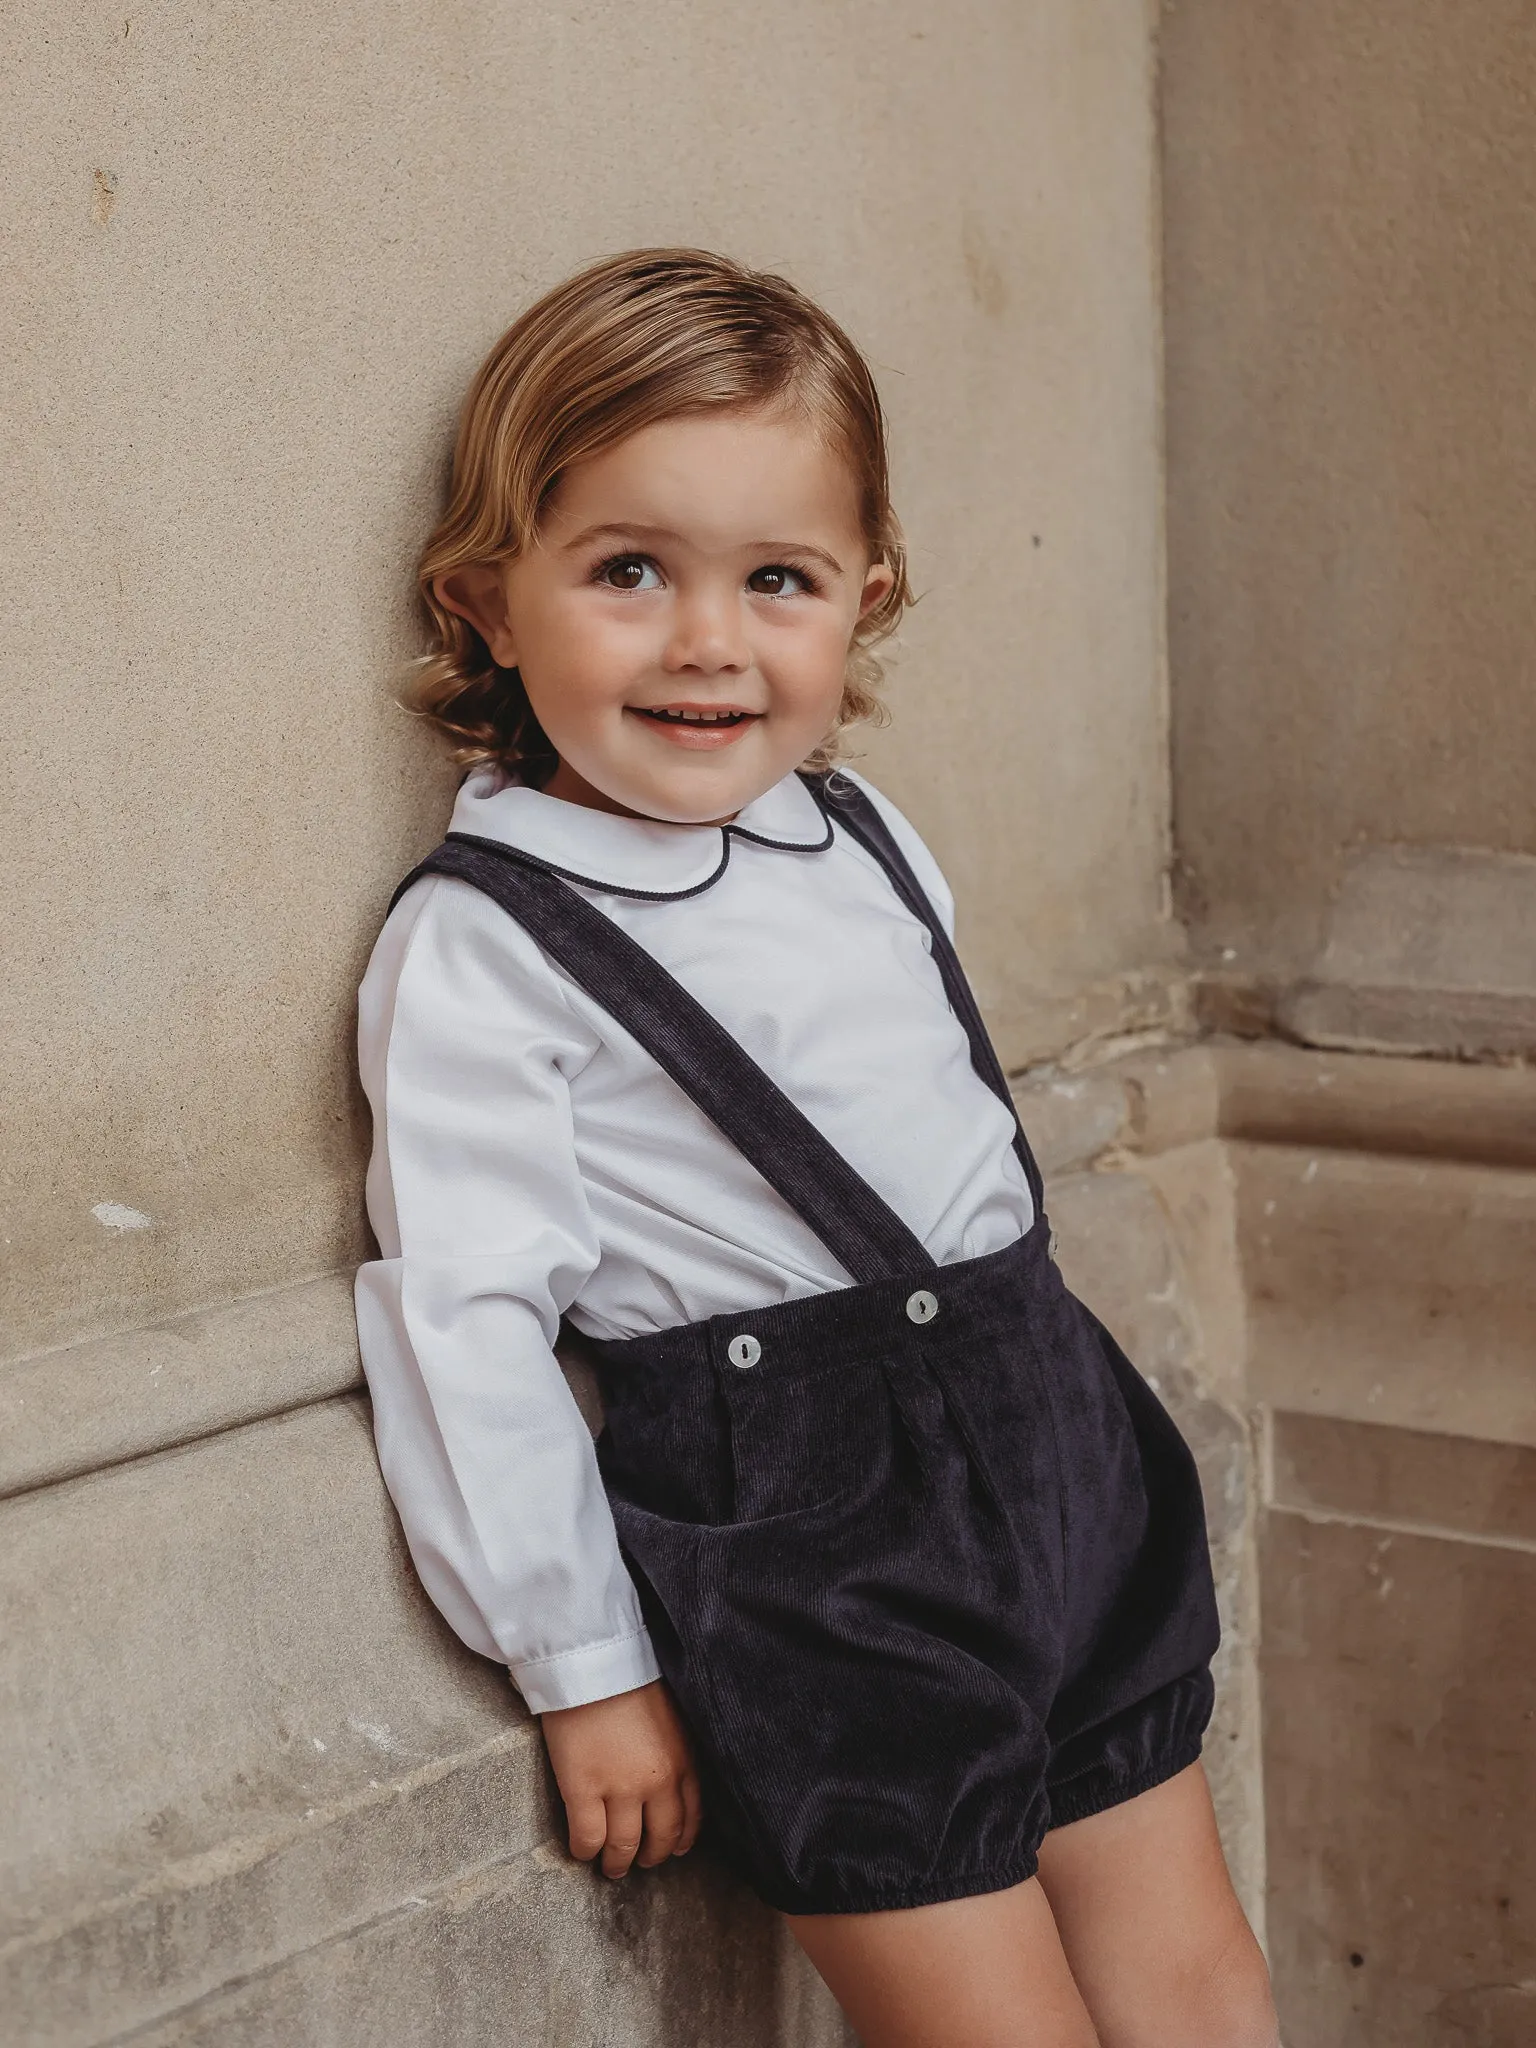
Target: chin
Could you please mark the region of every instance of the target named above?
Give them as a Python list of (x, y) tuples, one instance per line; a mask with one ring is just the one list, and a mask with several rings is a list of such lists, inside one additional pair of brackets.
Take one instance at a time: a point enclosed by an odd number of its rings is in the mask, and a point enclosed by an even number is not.
[(683, 825), (709, 825), (728, 819), (764, 792), (752, 785), (743, 791), (727, 788), (706, 797), (695, 791), (686, 794), (658, 790), (651, 798), (638, 800), (632, 807), (657, 821)]
[(776, 774), (766, 779), (739, 772), (700, 776), (668, 775), (636, 780), (632, 793), (626, 793), (621, 800), (643, 815), (665, 822), (683, 825), (706, 825), (732, 816), (780, 779)]

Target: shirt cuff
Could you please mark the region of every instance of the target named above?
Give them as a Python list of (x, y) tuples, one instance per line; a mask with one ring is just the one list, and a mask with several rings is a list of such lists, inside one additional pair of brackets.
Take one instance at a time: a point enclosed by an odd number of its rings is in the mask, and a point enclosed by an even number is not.
[(531, 1713), (537, 1714), (586, 1704), (636, 1689), (655, 1681), (661, 1675), (648, 1634), (644, 1629), (621, 1637), (511, 1667), (511, 1675)]

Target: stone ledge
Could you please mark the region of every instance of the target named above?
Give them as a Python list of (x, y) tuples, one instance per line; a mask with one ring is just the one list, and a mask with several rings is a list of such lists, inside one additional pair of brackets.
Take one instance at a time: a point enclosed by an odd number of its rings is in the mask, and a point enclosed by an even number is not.
[(272, 2044), (325, 2043), (327, 2048), (412, 2048), (468, 2042), (621, 2043), (633, 2048), (855, 2048), (845, 2023), (783, 1926), (702, 1854), (612, 1886), (542, 1846), (487, 1865), (327, 1940), (311, 1942), (250, 1978), (221, 1987), (145, 2028), (106, 2036), (101, 2048), (272, 2048)]
[[(567, 2028), (576, 2024), (573, 1995), (602, 2026), (624, 2013), (627, 2042), (680, 2043), (844, 2048), (849, 2039), (834, 2006), (793, 1953), (783, 1931), (706, 1857), (667, 1872), (638, 1874), (621, 1889), (570, 1863), (553, 1828), (541, 1746), (528, 1723), (468, 1754), (442, 1758), (393, 1782), (316, 1812), (311, 1820), (168, 1866), (135, 1892), (0, 1947), (0, 2007), (23, 2024), (26, 2048), (87, 2048), (119, 2042), (179, 2044), (316, 2039), (376, 2048), (386, 2013), (392, 2042), (462, 2039), (470, 2015), (443, 2010), (443, 1997), (493, 2008), (497, 2018), (473, 2022), (474, 2038), (501, 2038), (510, 2023), (541, 2030), (554, 2004)], [(454, 1969), (465, 1934), (491, 1951), (476, 1974)], [(676, 2015), (687, 2009), (694, 2019), (680, 2035)], [(711, 1934), (700, 1961), (699, 1923)]]
[(1085, 1071), (1035, 1070), (1014, 1081), (1015, 1098), (1046, 1176), (1099, 1162), (1113, 1166), (1125, 1154), (1151, 1156), (1213, 1137), (1536, 1168), (1536, 1068), (1524, 1065), (1481, 1065), (1406, 1056), (1315, 1050), (1272, 1043), (1212, 1040), (1137, 1052)]
[(1310, 1044), (1457, 1057), (1523, 1056), (1536, 1048), (1536, 856), (1471, 848), (1397, 845), (1360, 847), (1347, 862), (1332, 910), (1327, 942), (1310, 975), (1280, 997), (1276, 1013), (1282, 1029)]
[(1536, 1381), (1531, 1374), (1531, 1329), (1536, 1326), (1536, 1173), (1519, 1169), (1302, 1146), (1233, 1141), (1225, 1149), (1235, 1188), (1237, 1253), (1246, 1305), (1248, 1393), (1254, 1402), (1280, 1409), (1485, 1440), (1536, 1445)]
[(174, 2007), (359, 1928), (384, 1913), (427, 1903), (423, 1895), (531, 1849), (549, 1836), (552, 1819), (541, 1746), (531, 1722), (523, 1722), (467, 1754), (453, 1755), (312, 1810), (305, 1819), (228, 1840), (201, 1855), (170, 1862), (123, 1895), (45, 1922), (0, 1946), (0, 2010), (37, 2018), (26, 2038), (38, 2048), (68, 2048), (146, 2025)]
[(0, 1367), (0, 1499), (350, 1391), (361, 1384), (349, 1273), (334, 1273), (197, 1312), (157, 1326), (21, 1357)]
[(1414, 1057), (1316, 1051), (1278, 1045), (1227, 1044), (1203, 1048), (1216, 1067), (1219, 1105), (1215, 1134), (1227, 1139), (1536, 1169), (1536, 1067), (1468, 1064)]
[(1441, 1538), (1536, 1550), (1536, 1448), (1281, 1411), (1271, 1417), (1265, 1458), (1265, 1505), (1272, 1511), (1300, 1514), (1310, 1520), (1342, 1520)]
[(380, 1479), (364, 1405), (353, 1396), (318, 1403), (0, 1504), (0, 1744), (9, 1765), (0, 1782), (0, 1938), (21, 1941), (140, 1896), (171, 1866), (208, 1873), (229, 1844), (281, 1842), (319, 1814), (348, 1812), (371, 1793), (442, 1758), (477, 1754), (527, 1721), (500, 1668), (465, 1651), (421, 1594)]

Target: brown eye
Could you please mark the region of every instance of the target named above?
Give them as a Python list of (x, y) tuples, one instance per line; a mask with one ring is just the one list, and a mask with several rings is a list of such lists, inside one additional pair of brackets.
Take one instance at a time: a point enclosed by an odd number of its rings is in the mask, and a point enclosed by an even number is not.
[(764, 566), (753, 571), (747, 579), (748, 587), (757, 594), (778, 597), (792, 594), (807, 587), (807, 580), (801, 573), (786, 566), (777, 564)]
[(610, 588), (625, 591), (633, 591), (656, 586), (647, 584), (648, 575), (654, 576), (652, 565), (643, 557), (628, 556), (617, 558), (604, 564), (599, 573), (600, 580)]

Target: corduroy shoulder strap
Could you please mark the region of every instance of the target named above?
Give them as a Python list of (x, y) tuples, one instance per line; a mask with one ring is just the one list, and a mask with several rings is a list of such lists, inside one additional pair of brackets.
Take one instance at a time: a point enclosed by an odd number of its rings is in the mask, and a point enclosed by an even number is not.
[(936, 1264), (921, 1241), (713, 1017), (633, 939), (548, 867), (516, 849), (471, 835), (453, 834), (406, 878), (394, 900), (415, 882), (430, 875), (453, 877), (482, 891), (512, 916), (571, 980), (628, 1030), (860, 1283), (931, 1272)]

